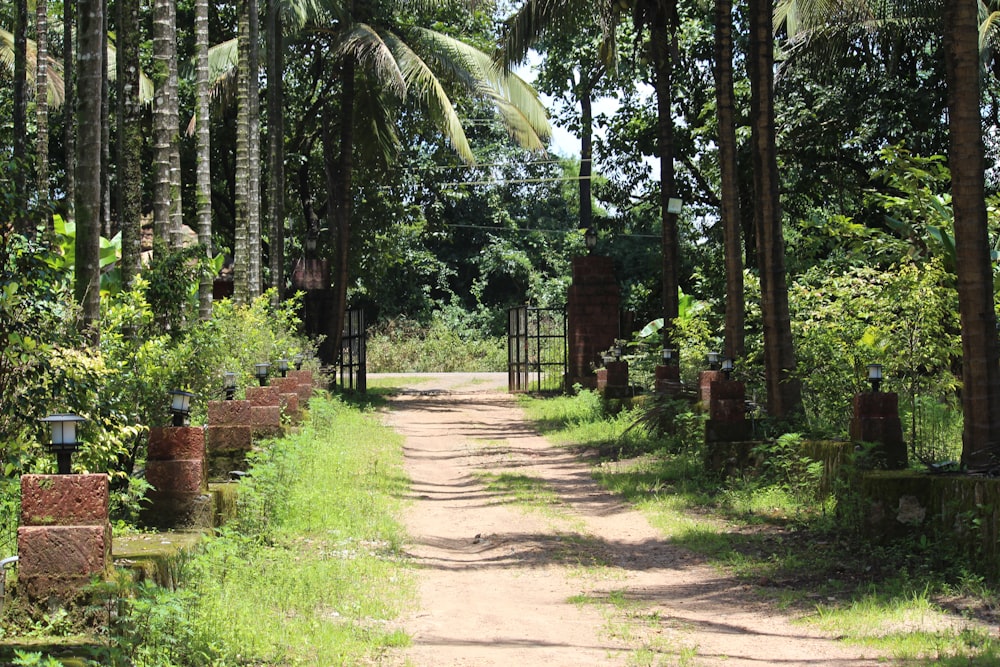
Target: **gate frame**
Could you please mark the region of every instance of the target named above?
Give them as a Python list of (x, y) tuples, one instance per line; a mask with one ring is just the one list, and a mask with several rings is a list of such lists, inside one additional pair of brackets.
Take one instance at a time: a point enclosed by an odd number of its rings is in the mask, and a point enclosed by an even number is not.
[[(563, 393), (566, 389), (565, 385), (568, 369), (568, 324), (566, 307), (543, 308), (525, 305), (508, 308), (508, 393)], [(548, 313), (557, 313), (561, 319), (561, 334), (543, 333), (541, 326), (541, 316)], [(551, 352), (552, 348), (544, 343), (553, 340), (561, 340), (561, 350), (560, 359), (556, 361), (544, 361), (543, 352)], [(543, 383), (543, 378), (555, 367), (558, 371), (558, 382)]]
[(367, 327), (364, 308), (351, 308), (346, 311), (340, 351), (335, 379), (338, 386), (343, 390), (367, 393)]

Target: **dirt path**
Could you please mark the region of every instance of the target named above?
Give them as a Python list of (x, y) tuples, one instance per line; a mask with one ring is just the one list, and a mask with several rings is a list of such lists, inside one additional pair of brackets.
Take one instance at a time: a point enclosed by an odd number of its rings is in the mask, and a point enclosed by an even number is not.
[[(642, 516), (593, 482), (589, 468), (565, 450), (552, 446), (530, 428), (513, 399), (507, 395), (505, 374), (441, 374), (410, 377), (403, 393), (392, 400), (387, 422), (405, 436), (406, 469), (412, 480), (412, 502), (403, 518), (412, 542), (407, 550), (419, 566), (419, 611), (403, 622), (414, 643), (399, 657), (399, 663), (416, 667), (474, 666), (693, 665), (828, 665), (849, 666), (882, 664), (862, 649), (847, 646), (764, 608), (743, 585), (662, 538)], [(556, 494), (545, 506), (512, 501), (510, 496), (486, 487), (501, 474), (507, 482)]]

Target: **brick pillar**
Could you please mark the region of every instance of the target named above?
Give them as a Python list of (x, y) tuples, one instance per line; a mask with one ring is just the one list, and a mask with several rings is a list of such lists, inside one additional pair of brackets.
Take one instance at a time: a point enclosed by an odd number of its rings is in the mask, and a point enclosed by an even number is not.
[(905, 469), (907, 465), (907, 448), (902, 436), (902, 428), (898, 410), (898, 394), (890, 392), (867, 392), (855, 394), (853, 401), (853, 414), (849, 431), (851, 440), (855, 442), (869, 442), (877, 444), (873, 452), (878, 467), (888, 469)]
[(592, 367), (599, 363), (601, 352), (610, 348), (619, 336), (620, 293), (614, 274), (614, 266), (611, 258), (590, 255), (573, 259), (573, 280), (569, 289), (567, 307), (568, 343), (568, 368), (567, 387), (578, 383), (587, 388), (596, 388), (596, 379)]
[(198, 427), (152, 427), (149, 434), (146, 470), (146, 479), (153, 487), (148, 496), (151, 504), (142, 511), (142, 521), (146, 526), (162, 529), (170, 529), (188, 527), (212, 527), (211, 499), (208, 494), (205, 441), (205, 429)]
[(704, 370), (699, 373), (698, 382), (698, 390), (699, 404), (701, 408), (707, 412), (710, 408), (713, 383), (725, 381), (725, 375), (722, 371), (714, 370)]
[(20, 593), (33, 603), (57, 602), (64, 603), (72, 601), (94, 576), (105, 577), (111, 570), (112, 535), (108, 517), (109, 499), (109, 484), (107, 474), (80, 474), (76, 475), (24, 475), (21, 479), (21, 525), (18, 529), (18, 584)]
[(246, 454), (252, 448), (251, 404), (248, 400), (208, 401), (208, 424), (206, 428), (206, 454), (207, 472), (210, 479), (228, 479), (231, 471), (246, 471)]
[(627, 396), (629, 392), (628, 375), (628, 363), (625, 361), (613, 361), (611, 362), (606, 362), (604, 368), (597, 369), (596, 373), (597, 383), (597, 389), (601, 394), (607, 398), (621, 398)]
[(281, 390), (278, 386), (271, 385), (260, 387), (246, 387), (246, 398), (250, 403), (250, 422), (253, 438), (271, 438), (280, 437), (284, 433), (281, 423)]

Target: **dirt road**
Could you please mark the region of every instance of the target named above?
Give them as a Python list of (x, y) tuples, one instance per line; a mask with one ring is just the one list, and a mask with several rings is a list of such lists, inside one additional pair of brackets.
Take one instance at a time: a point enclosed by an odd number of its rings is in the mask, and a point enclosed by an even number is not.
[[(407, 375), (404, 392), (392, 399), (386, 421), (405, 437), (406, 469), (412, 480), (412, 499), (403, 519), (412, 541), (407, 551), (418, 565), (419, 610), (403, 622), (414, 644), (392, 660), (415, 667), (564, 666), (608, 665), (853, 666), (880, 664), (871, 653), (838, 642), (761, 605), (746, 586), (657, 534), (644, 517), (593, 482), (589, 468), (564, 449), (554, 447), (532, 430), (506, 389), (506, 374)], [(528, 489), (535, 500), (515, 502), (507, 491), (514, 488)]]

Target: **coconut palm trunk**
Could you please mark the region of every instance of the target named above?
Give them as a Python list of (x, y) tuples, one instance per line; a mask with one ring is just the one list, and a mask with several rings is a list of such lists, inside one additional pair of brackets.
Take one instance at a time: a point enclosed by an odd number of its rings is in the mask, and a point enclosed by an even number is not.
[(331, 340), (331, 351), (335, 362), (339, 357), (346, 314), (352, 203), (355, 84), (356, 64), (353, 56), (347, 55), (342, 59), (341, 74), (341, 101), (339, 139), (339, 158), (336, 166), (332, 205), (333, 219), (331, 227), (335, 234), (334, 245), (334, 300), (328, 333)]
[(172, 175), (171, 177), (173, 145), (176, 139), (177, 126), (174, 122), (175, 91), (171, 86), (171, 72), (176, 73), (176, 26), (173, 20), (175, 0), (154, 0), (153, 11), (153, 71), (152, 76), (154, 87), (153, 116), (153, 212), (154, 238), (170, 243), (173, 207)]
[[(23, 202), (27, 201), (26, 178), (27, 155), (26, 149), (27, 91), (27, 17), (28, 13), (26, 0), (16, 0), (14, 7), (14, 46), (12, 144), (13, 157), (22, 163), (21, 168), (15, 169), (12, 177), (16, 199)], [(28, 236), (31, 232), (30, 217), (21, 205), (16, 214), (16, 228), (23, 234)]]
[(285, 216), (284, 129), (283, 92), (284, 48), (282, 37), (281, 1), (269, 0), (265, 33), (268, 41), (266, 51), (267, 65), (268, 149), (268, 185), (267, 190), (269, 234), (269, 263), (271, 284), (275, 290), (275, 298), (278, 302), (284, 298), (285, 286), (284, 266), (285, 244), (284, 220)]
[(249, 19), (247, 5), (250, 0), (244, 0), (238, 4), (237, 59), (237, 109), (235, 175), (235, 214), (233, 279), (234, 283), (234, 301), (238, 304), (247, 304), (250, 299), (249, 272), (250, 251), (249, 240), (249, 175), (250, 169), (249, 138), (249, 104), (248, 100), (249, 82)]
[(36, 114), (36, 181), (37, 199), (40, 211), (46, 212), (48, 208), (49, 175), (48, 166), (48, 144), (49, 140), (48, 123), (48, 26), (47, 17), (48, 9), (47, 0), (36, 0), (36, 65), (35, 88)]
[(116, 5), (118, 30), (117, 49), (117, 71), (118, 115), (117, 120), (118, 142), (118, 180), (119, 221), (122, 243), (121, 275), (123, 288), (130, 291), (140, 270), (141, 256), (142, 173), (141, 164), (143, 143), (142, 122), (142, 110), (139, 96), (140, 74), (140, 43), (141, 38), (139, 8), (137, 3), (118, 1)]
[[(210, 125), (209, 45), (208, 0), (195, 0), (195, 13), (196, 68), (195, 77), (196, 99), (196, 201), (197, 231), (199, 242), (204, 248), (209, 258), (212, 254), (211, 178)], [(199, 320), (206, 321), (211, 318), (213, 302), (213, 275), (202, 274), (199, 285)]]
[(260, 296), (262, 288), (262, 249), (260, 179), (260, 113), (259, 90), (260, 39), (258, 0), (247, 0), (248, 38), (247, 50), (248, 67), (247, 78), (248, 158), (248, 287), (250, 300)]
[(801, 411), (801, 382), (795, 377), (796, 363), (791, 332), (787, 290), (775, 136), (773, 97), (773, 69), (772, 0), (749, 0), (750, 45), (748, 63), (751, 87), (751, 111), (755, 200), (755, 219), (762, 298), (765, 379), (768, 398), (768, 411), (771, 416), (780, 419), (792, 417)]
[(78, 39), (78, 53), (79, 69), (78, 81), (79, 99), (77, 121), (79, 132), (76, 147), (76, 163), (77, 175), (76, 204), (77, 222), (75, 248), (75, 297), (82, 307), (80, 329), (89, 343), (96, 346), (99, 340), (100, 292), (99, 288), (100, 270), (99, 263), (101, 219), (101, 157), (102, 153), (101, 98), (103, 71), (105, 67), (105, 53), (103, 49), (103, 0), (81, 0), (79, 4)]
[(745, 312), (741, 232), (737, 159), (737, 145), (735, 125), (735, 101), (733, 79), (732, 0), (715, 0), (715, 72), (721, 192), (720, 201), (720, 213), (724, 234), (724, 244), (726, 284), (725, 331), (724, 349), (726, 356), (732, 359), (740, 359), (744, 354), (744, 334)]
[(63, 114), (64, 135), (63, 139), (66, 165), (64, 172), (65, 207), (64, 216), (67, 223), (75, 223), (75, 194), (76, 188), (75, 167), (76, 143), (76, 124), (75, 120), (76, 108), (75, 62), (76, 54), (74, 46), (74, 28), (76, 24), (76, 1), (63, 1), (63, 43), (64, 47), (63, 62), (64, 92)]
[(964, 417), (962, 462), (970, 471), (995, 471), (1000, 469), (1000, 351), (998, 341), (984, 191), (984, 154), (982, 132), (977, 3), (966, 0), (945, 3), (945, 56), (948, 93), (950, 143), (949, 164), (951, 169), (956, 253), (956, 267), (963, 349), (962, 394)]

